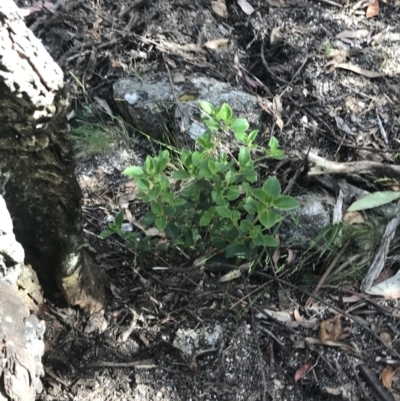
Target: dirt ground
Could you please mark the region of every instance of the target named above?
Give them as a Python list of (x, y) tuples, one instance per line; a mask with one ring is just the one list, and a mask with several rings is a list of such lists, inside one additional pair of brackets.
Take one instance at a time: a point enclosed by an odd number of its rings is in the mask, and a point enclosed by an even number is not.
[[(99, 241), (98, 234), (105, 228), (107, 215), (115, 212), (123, 190), (130, 190), (120, 172), (150, 151), (145, 140), (133, 136), (131, 148), (121, 141), (107, 155), (85, 158), (76, 168), (84, 194), (84, 210), (88, 242), (109, 279), (107, 308), (101, 313), (89, 317), (54, 300), (48, 301), (43, 315), (47, 324), (44, 388), (39, 400), (186, 400), (264, 401), (269, 400), (399, 400), (400, 384), (394, 370), (400, 366), (399, 314), (397, 301), (384, 301), (359, 294), (357, 280), (323, 288), (319, 299), (306, 308), (307, 291), (312, 291), (316, 280), (306, 286), (293, 266), (275, 276), (279, 261), (265, 270), (227, 282), (218, 280), (225, 271), (212, 266), (201, 269), (167, 263), (160, 255), (149, 255), (146, 261), (138, 261), (135, 251), (114, 240), (106, 243)], [(277, 174), (284, 186), (304, 167), (293, 188), (293, 195), (328, 190), (318, 181), (310, 180), (302, 160), (310, 149), (331, 160), (344, 162), (366, 160), (395, 164), (400, 145), (400, 4), (398, 0), (380, 1), (379, 15), (367, 18), (366, 14), (377, 10), (368, 1), (258, 0), (226, 1), (198, 0), (61, 0), (42, 4), (19, 0), (18, 5), (28, 11), (27, 23), (65, 72), (76, 116), (91, 99), (100, 110), (105, 101), (116, 116), (118, 111), (113, 101), (112, 86), (117, 79), (151, 71), (164, 72), (202, 73), (258, 95), (279, 105), (266, 116), (268, 124), (260, 139), (265, 144), (273, 133), (288, 156), (284, 162), (270, 164), (268, 170)], [(392, 393), (387, 391), (377, 377), (387, 377), (387, 371), (393, 372)], [(321, 344), (321, 326), (325, 321), (329, 340)], [(393, 181), (381, 181), (378, 188), (393, 188)], [(281, 258), (288, 255), (288, 250), (281, 249)], [(227, 43), (214, 43), (219, 39), (230, 39)]]

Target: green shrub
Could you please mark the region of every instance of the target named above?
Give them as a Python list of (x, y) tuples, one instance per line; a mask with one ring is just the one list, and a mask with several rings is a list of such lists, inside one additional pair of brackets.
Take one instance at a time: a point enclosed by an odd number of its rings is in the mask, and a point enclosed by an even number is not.
[[(276, 247), (278, 244), (271, 231), (283, 218), (280, 210), (296, 209), (298, 202), (290, 196), (281, 195), (281, 187), (277, 178), (273, 176), (268, 178), (261, 187), (255, 186), (257, 176), (252, 151), (260, 148), (268, 158), (282, 159), (284, 155), (276, 138), (272, 137), (269, 143), (269, 150), (254, 144), (258, 130), (249, 131), (249, 124), (245, 118), (233, 118), (231, 106), (223, 104), (218, 108), (207, 102), (199, 102), (202, 109), (202, 119), (208, 129), (197, 140), (198, 150), (192, 151), (184, 148), (173, 165), (168, 150), (161, 151), (158, 157), (147, 156), (144, 167), (134, 166), (125, 169), (124, 174), (134, 178), (140, 191), (138, 196), (151, 207), (143, 219), (143, 225), (152, 226), (163, 232), (173, 246), (178, 247), (193, 256), (203, 255), (206, 251), (224, 252), (226, 257), (252, 258), (262, 247)], [(139, 238), (137, 234), (120, 232), (124, 212), (120, 212), (113, 223), (102, 234), (103, 239), (116, 232), (133, 244), (148, 250), (159, 241), (151, 237)], [(219, 149), (222, 135), (226, 131), (232, 132), (240, 145), (237, 157)], [(157, 247), (167, 247), (165, 242)]]

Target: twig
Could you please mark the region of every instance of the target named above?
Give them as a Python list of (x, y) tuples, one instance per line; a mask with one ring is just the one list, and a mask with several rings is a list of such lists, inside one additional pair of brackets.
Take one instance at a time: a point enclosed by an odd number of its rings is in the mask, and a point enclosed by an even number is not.
[(253, 333), (256, 344), (258, 357), (259, 359), (259, 363), (262, 379), (263, 384), (263, 388), (262, 401), (266, 401), (267, 386), (263, 362), (262, 357), (257, 330), (257, 328), (254, 319), (254, 313), (252, 310), (251, 315), (251, 324), (253, 329)]
[(263, 37), (261, 48), (261, 59), (264, 66), (267, 71), (272, 77), (275, 80), (282, 84), (286, 85), (290, 85), (291, 84), (287, 81), (279, 77), (271, 70), (266, 61), (264, 54), (264, 44), (265, 40)]
[(379, 162), (367, 161), (359, 161), (355, 162), (341, 163), (330, 161), (319, 156), (312, 152), (310, 152), (308, 156), (308, 161), (315, 165), (309, 169), (308, 175), (333, 174), (370, 174), (372, 173), (376, 176), (382, 177), (382, 176), (394, 178), (395, 177), (400, 177), (400, 166), (385, 164)]

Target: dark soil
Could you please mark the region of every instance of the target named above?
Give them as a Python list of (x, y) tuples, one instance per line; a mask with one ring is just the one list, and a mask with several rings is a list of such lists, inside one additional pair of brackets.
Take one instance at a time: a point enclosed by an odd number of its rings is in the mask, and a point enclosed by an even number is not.
[[(358, 292), (358, 282), (347, 282), (348, 287), (323, 288), (321, 299), (306, 309), (307, 294), (259, 272), (248, 278), (245, 270), (238, 279), (224, 283), (218, 280), (228, 269), (179, 267), (152, 253), (143, 261), (115, 239), (105, 243), (98, 240), (98, 234), (105, 228), (107, 215), (117, 211), (121, 202), (129, 202), (133, 214), (138, 207), (129, 195), (132, 190), (120, 174), (124, 168), (143, 159), (150, 149), (140, 137), (131, 136), (131, 148), (121, 141), (105, 156), (86, 158), (76, 169), (85, 197), (84, 210), (88, 239), (99, 263), (107, 272), (109, 279), (107, 308), (101, 314), (88, 317), (75, 310), (49, 301), (43, 315), (47, 323), (44, 389), (40, 400), (247, 400), (282, 400), (379, 399), (378, 389), (385, 391), (377, 378), (384, 368), (400, 365), (399, 318), (397, 302), (354, 298), (346, 289)], [(373, 160), (394, 163), (400, 140), (400, 36), (399, 1), (381, 1), (379, 15), (368, 19), (360, 3), (348, 2), (286, 0), (250, 1), (255, 10), (249, 17), (235, 1), (227, 1), (227, 18), (218, 17), (208, 0), (156, 0), (152, 1), (98, 0), (61, 0), (52, 5), (38, 6), (26, 18), (27, 23), (64, 70), (75, 114), (79, 116), (85, 104), (96, 98), (106, 102), (115, 115), (119, 112), (113, 101), (112, 86), (117, 79), (150, 71), (195, 73), (199, 72), (257, 94), (270, 101), (281, 102), (282, 131), (272, 115), (260, 141), (266, 143), (270, 135), (275, 135), (288, 156), (284, 163), (274, 163), (267, 168), (276, 172), (285, 187), (310, 149), (331, 160), (342, 161)], [(329, 305), (345, 311), (340, 338), (323, 346), (318, 341), (319, 324), (337, 314)], [(306, 167), (293, 190), (297, 193), (326, 189), (306, 178)], [(291, 269), (286, 270), (281, 278), (308, 290), (301, 275), (292, 273)], [(203, 46), (206, 42), (228, 37), (229, 43), (213, 50)], [(393, 394), (385, 393), (388, 401), (399, 394), (399, 382), (393, 379)], [(344, 31), (359, 31), (358, 39), (345, 34), (341, 40), (335, 36)], [(302, 365), (310, 369), (295, 381)], [(102, 104), (96, 100), (93, 107), (100, 113)], [(32, 6), (27, 1), (19, 0), (19, 7)], [(377, 114), (382, 123), (386, 137), (382, 136)], [(365, 368), (370, 368), (372, 376), (363, 374)], [(383, 182), (379, 187), (384, 188), (394, 183)], [(270, 261), (267, 273), (274, 271)]]

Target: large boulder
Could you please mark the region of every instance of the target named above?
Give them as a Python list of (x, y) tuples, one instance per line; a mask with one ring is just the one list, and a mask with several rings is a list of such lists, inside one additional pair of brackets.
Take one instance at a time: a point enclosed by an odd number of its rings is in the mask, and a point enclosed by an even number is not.
[(173, 76), (173, 89), (168, 75), (160, 73), (143, 75), (141, 79), (134, 77), (118, 80), (114, 85), (114, 99), (125, 118), (130, 122), (140, 131), (156, 139), (160, 139), (171, 133), (171, 128), (174, 132), (169, 136), (176, 137), (176, 133), (181, 134), (179, 142), (191, 142), (205, 131), (205, 126), (199, 121), (200, 113), (198, 101), (202, 100), (210, 102), (216, 106), (227, 103), (231, 106), (235, 116), (245, 118), (249, 121), (250, 125), (256, 128), (262, 129), (262, 118), (263, 112), (258, 102), (257, 97), (238, 89), (227, 83), (221, 82), (206, 76), (195, 74), (185, 77), (180, 73)]
[(44, 350), (44, 344), (43, 337), (46, 325), (31, 312), (36, 310), (42, 301), (41, 291), (36, 275), (30, 267), (24, 264), (24, 251), (21, 245), (15, 240), (12, 221), (7, 209), (4, 199), (0, 195), (0, 401), (33, 401), (37, 393), (41, 392), (42, 387), (40, 379), (43, 374), (43, 368), (41, 360)]

